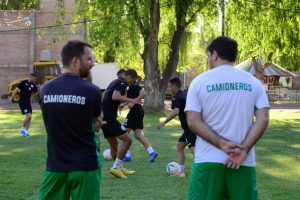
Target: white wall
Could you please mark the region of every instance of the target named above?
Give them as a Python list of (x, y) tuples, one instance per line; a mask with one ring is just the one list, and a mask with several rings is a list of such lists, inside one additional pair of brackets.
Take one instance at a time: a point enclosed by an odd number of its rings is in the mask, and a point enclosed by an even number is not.
[(117, 67), (116, 63), (105, 63), (103, 64), (95, 64), (91, 71), (92, 73), (92, 82), (96, 85), (102, 89), (106, 89), (111, 82), (117, 78), (117, 73), (120, 68), (118, 67)]
[[(293, 83), (292, 79), (294, 78), (290, 77), (280, 77), (279, 82), (279, 84), (280, 82), (282, 86), (285, 87), (291, 88), (292, 86), (292, 81)], [(287, 82), (287, 78), (289, 78), (289, 82)]]

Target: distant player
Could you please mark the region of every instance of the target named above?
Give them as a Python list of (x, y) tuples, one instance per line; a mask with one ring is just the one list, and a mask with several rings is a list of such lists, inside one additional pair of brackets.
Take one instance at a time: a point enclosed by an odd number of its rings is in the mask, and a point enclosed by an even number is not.
[[(147, 151), (149, 155), (148, 161), (153, 162), (155, 162), (154, 161), (158, 155), (158, 153), (154, 151), (148, 139), (144, 136), (143, 131), (144, 126), (143, 122), (144, 114), (143, 106), (140, 104), (135, 104), (135, 105), (130, 103), (129, 106), (130, 110), (125, 120), (123, 125), (126, 127), (127, 133), (131, 133), (129, 132), (133, 129), (135, 138), (141, 142)], [(125, 76), (125, 80), (128, 86), (127, 85), (126, 91), (127, 97), (133, 99), (137, 98), (141, 100), (146, 96), (146, 93), (144, 89), (140, 87), (139, 83), (137, 82), (136, 81), (138, 77), (136, 71), (131, 69), (126, 72)], [(123, 161), (127, 162), (131, 162), (131, 157), (130, 150), (128, 150), (125, 156)]]
[(25, 137), (28, 136), (30, 136), (29, 131), (30, 124), (32, 117), (32, 110), (31, 103), (30, 98), (31, 100), (31, 95), (38, 92), (38, 89), (35, 83), (38, 75), (31, 73), (28, 79), (26, 80), (21, 81), (15, 89), (11, 96), (11, 101), (17, 93), (18, 92), (20, 92), (20, 95), (19, 106), (23, 115), (25, 115), (25, 118), (23, 122), (23, 125), (20, 131), (20, 134)]
[[(130, 171), (123, 167), (122, 161), (124, 157), (132, 142), (132, 141), (126, 132), (126, 128), (117, 120), (117, 116), (118, 108), (121, 102), (130, 102), (134, 104), (140, 104), (142, 100), (136, 99), (132, 99), (125, 97), (125, 91), (127, 86), (124, 79), (125, 73), (124, 71), (118, 74), (119, 78), (111, 82), (104, 93), (102, 106), (103, 110), (103, 119), (108, 123), (101, 128), (103, 132), (105, 137), (109, 143), (111, 152), (111, 155), (115, 161), (110, 171), (111, 174), (119, 178), (127, 178), (126, 174), (127, 176), (136, 172)], [(117, 138), (119, 138), (122, 142), (122, 143), (120, 148), (118, 152), (118, 143)]]
[(194, 148), (196, 139), (196, 135), (192, 133), (192, 132), (189, 128), (187, 123), (186, 114), (184, 111), (186, 102), (186, 93), (180, 89), (181, 87), (181, 82), (179, 78), (175, 77), (176, 78), (172, 78), (169, 82), (169, 88), (172, 94), (172, 107), (171, 105), (172, 110), (171, 114), (162, 122), (157, 125), (158, 130), (159, 129), (163, 127), (170, 121), (178, 115), (181, 123), (181, 126), (184, 131), (182, 135), (180, 137), (177, 144), (177, 148), (179, 160), (180, 169), (176, 175), (180, 177), (185, 177), (185, 172), (184, 174), (185, 166), (185, 154), (184, 150), (187, 145), (190, 149), (192, 154), (194, 153)]

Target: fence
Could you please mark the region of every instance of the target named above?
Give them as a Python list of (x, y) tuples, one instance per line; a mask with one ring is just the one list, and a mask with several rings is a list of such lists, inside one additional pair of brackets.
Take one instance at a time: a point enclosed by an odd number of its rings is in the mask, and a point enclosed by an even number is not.
[(267, 94), (270, 102), (280, 101), (285, 102), (296, 102), (300, 103), (300, 90), (284, 88), (285, 87), (272, 87), (274, 88), (269, 88), (269, 90), (267, 90)]

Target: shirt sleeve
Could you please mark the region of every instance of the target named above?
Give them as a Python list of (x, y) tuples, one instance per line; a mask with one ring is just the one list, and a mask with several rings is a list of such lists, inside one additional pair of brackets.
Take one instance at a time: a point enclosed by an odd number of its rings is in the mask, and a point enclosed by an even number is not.
[(123, 82), (120, 82), (115, 89), (115, 91), (118, 91), (122, 94), (120, 95), (124, 95), (126, 90), (127, 85)]
[(102, 98), (102, 94), (100, 88), (96, 94), (94, 105), (95, 105), (94, 108), (94, 117), (96, 117), (100, 116), (101, 112), (101, 105), (102, 101), (101, 103)]
[(22, 81), (17, 85), (17, 89), (18, 87), (21, 91), (23, 88), (23, 81)]
[(256, 109), (267, 108), (265, 107), (269, 108), (270, 107), (268, 98), (265, 90), (264, 89), (262, 84), (260, 82), (258, 85), (257, 83), (258, 93), (257, 98), (255, 103), (255, 107)]
[(199, 91), (200, 84), (196, 81), (198, 80), (193, 80), (188, 90), (187, 98), (186, 103), (185, 111), (191, 111), (200, 112), (202, 111), (202, 107), (199, 96), (200, 96), (199, 93), (200, 89)]
[(172, 103), (171, 107), (172, 109), (179, 108), (180, 108), (180, 103), (178, 97), (175, 95), (172, 99)]
[(34, 85), (33, 93), (34, 91), (34, 93), (38, 92), (38, 89), (36, 85)]

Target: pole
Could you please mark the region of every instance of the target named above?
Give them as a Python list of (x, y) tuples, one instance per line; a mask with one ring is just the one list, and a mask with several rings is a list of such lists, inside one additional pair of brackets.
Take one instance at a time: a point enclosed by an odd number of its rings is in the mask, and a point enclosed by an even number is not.
[(224, 36), (225, 30), (225, 18), (224, 20), (225, 12), (225, 4), (224, 0), (222, 0), (221, 10), (222, 12), (222, 36)]
[(30, 57), (29, 72), (32, 73), (33, 71), (32, 61), (33, 63), (35, 59), (36, 41), (35, 29), (36, 27), (35, 10), (30, 10), (30, 14), (29, 18), (30, 22), (30, 29), (31, 27), (30, 33), (30, 37), (29, 35), (30, 41), (30, 46), (29, 59)]
[(84, 20), (84, 40), (87, 41), (87, 22), (85, 17)]

